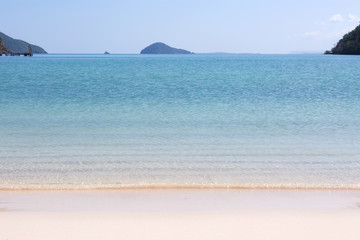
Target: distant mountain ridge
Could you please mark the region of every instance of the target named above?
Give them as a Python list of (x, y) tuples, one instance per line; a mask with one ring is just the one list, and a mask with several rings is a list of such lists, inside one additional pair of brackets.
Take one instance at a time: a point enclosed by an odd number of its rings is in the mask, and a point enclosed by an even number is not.
[(42, 53), (46, 54), (47, 53), (44, 49), (40, 47), (29, 43), (22, 40), (14, 39), (1, 32), (0, 33), (0, 38), (1, 38), (3, 43), (7, 48), (7, 49), (13, 53), (27, 53), (29, 52), (28, 45), (30, 45), (33, 51), (33, 53)]
[(141, 54), (192, 54), (192, 52), (183, 49), (179, 49), (171, 47), (165, 44), (160, 42), (156, 42), (143, 49), (140, 53)]
[(334, 54), (353, 55), (360, 55), (360, 25), (359, 25), (352, 31), (344, 35), (342, 39), (337, 43), (335, 47), (330, 50), (332, 51), (326, 51), (325, 54)]

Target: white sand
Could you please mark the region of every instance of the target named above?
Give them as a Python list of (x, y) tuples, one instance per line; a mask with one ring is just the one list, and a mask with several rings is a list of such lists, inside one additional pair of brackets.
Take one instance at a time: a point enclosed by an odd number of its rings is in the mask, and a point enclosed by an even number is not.
[(154, 239), (158, 240), (189, 239), (282, 239), (286, 240), (297, 239), (323, 239), (330, 240), (335, 239), (360, 240), (360, 191), (249, 191), (168, 191), (164, 191), (72, 192), (0, 192), (0, 239), (131, 239)]

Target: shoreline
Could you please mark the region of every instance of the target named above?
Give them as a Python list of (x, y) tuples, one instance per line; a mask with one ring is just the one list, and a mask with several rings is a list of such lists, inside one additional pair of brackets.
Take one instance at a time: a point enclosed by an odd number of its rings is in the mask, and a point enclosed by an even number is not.
[(239, 185), (194, 185), (166, 185), (162, 184), (154, 185), (120, 185), (88, 186), (84, 185), (70, 186), (51, 186), (47, 185), (43, 186), (38, 185), (22, 186), (16, 186), (6, 187), (0, 186), (0, 192), (13, 191), (105, 191), (140, 190), (286, 190), (311, 190), (328, 191), (335, 190), (341, 191), (345, 190), (352, 191), (360, 191), (360, 186), (325, 186), (297, 185), (293, 186), (283, 185), (265, 186), (261, 185), (257, 186)]

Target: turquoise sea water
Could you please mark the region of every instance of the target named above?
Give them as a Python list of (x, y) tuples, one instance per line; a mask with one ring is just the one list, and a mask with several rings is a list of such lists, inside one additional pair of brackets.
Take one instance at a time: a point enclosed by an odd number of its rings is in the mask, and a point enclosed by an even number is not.
[(0, 57), (0, 188), (88, 188), (156, 186), (283, 187), (305, 187), (360, 188), (360, 56), (296, 55), (196, 55), (38, 55), (32, 58), (24, 57)]

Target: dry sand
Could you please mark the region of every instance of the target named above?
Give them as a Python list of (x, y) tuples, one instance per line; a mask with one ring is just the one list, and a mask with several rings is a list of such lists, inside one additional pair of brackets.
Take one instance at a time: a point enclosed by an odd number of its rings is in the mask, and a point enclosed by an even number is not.
[(360, 191), (257, 191), (213, 190), (165, 190), (163, 191), (117, 191), (37, 192), (0, 192), (0, 239), (90, 239), (154, 239), (158, 240), (195, 239), (275, 239), (279, 240), (304, 239), (323, 239), (330, 240), (335, 239), (360, 240)]

